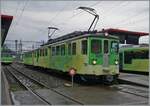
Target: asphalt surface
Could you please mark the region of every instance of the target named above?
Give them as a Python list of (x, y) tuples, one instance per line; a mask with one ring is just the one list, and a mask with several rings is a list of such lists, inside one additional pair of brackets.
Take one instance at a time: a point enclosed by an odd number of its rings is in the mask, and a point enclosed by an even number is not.
[(12, 105), (11, 96), (10, 98), (9, 90), (9, 86), (5, 75), (3, 71), (3, 70), (2, 68), (1, 75), (1, 104), (4, 105)]
[(142, 86), (142, 85), (148, 87), (149, 87), (149, 76), (147, 75), (140, 75), (136, 74), (124, 73), (120, 72), (119, 79), (121, 79), (121, 80), (133, 83), (138, 84)]

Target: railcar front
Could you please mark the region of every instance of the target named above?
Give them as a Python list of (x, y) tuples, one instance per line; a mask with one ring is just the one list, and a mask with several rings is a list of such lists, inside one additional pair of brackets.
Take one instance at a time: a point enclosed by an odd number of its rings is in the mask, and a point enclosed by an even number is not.
[(13, 62), (14, 58), (12, 54), (10, 53), (4, 53), (2, 52), (1, 56), (1, 60), (2, 64), (11, 64)]
[(119, 59), (118, 48), (119, 40), (116, 38), (109, 35), (105, 36), (105, 34), (96, 34), (96, 36), (89, 36), (88, 39), (88, 44), (87, 46), (88, 52), (87, 56), (88, 58), (86, 63), (84, 63), (84, 69), (82, 69), (83, 71), (81, 72), (87, 74), (83, 77), (86, 78), (95, 76), (95, 78), (97, 78), (105, 82), (112, 82), (116, 80), (119, 73)]

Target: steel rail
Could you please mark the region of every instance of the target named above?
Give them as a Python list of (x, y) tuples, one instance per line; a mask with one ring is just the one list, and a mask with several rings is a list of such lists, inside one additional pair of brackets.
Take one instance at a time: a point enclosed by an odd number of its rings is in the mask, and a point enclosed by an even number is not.
[(41, 82), (36, 79), (32, 78), (28, 76), (22, 72), (18, 71), (18, 69), (17, 69), (12, 66), (11, 66), (13, 69), (22, 74), (28, 78), (34, 81), (48, 89), (49, 89), (54, 92), (62, 96), (75, 102), (81, 105), (83, 105), (85, 104), (69, 96), (65, 95), (62, 93), (61, 93), (57, 90), (52, 88)]
[(12, 76), (22, 85), (31, 93), (43, 102), (49, 105), (53, 105), (48, 101), (46, 100), (39, 94), (31, 88), (30, 88), (21, 82), (19, 78), (11, 71), (7, 68), (9, 67), (6, 67), (7, 71), (9, 71), (9, 74), (10, 72)]
[[(32, 79), (36, 81), (40, 84), (44, 86), (49, 89), (50, 89), (55, 92), (61, 95), (70, 99), (70, 97), (63, 94), (56, 90), (52, 88), (51, 88), (43, 83), (39, 82), (38, 81), (38, 80), (31, 78)], [(131, 91), (132, 92), (128, 91), (120, 91), (118, 92), (122, 92), (135, 95), (138, 96), (146, 98), (147, 98), (149, 97), (145, 96), (135, 93)], [(72, 100), (78, 102), (83, 105), (84, 104), (78, 101), (73, 98), (71, 98)], [(19, 71), (21, 73), (30, 78), (30, 77)], [(12, 67), (14, 68), (13, 65)], [(144, 86), (139, 86), (142, 87)], [(138, 90), (140, 89), (135, 89)], [(128, 88), (127, 86), (126, 88)], [(132, 89), (134, 89), (133, 87)], [(143, 91), (142, 89), (141, 91)], [(17, 69), (17, 71), (18, 71), (18, 70)]]
[[(131, 94), (142, 97), (146, 98), (150, 98), (148, 96), (144, 96), (137, 93), (135, 93), (132, 91), (124, 90), (126, 91), (122, 90), (124, 91), (121, 90), (120, 92), (123, 92)], [(131, 89), (135, 89), (135, 91), (140, 91), (144, 92), (144, 90), (136, 89), (137, 88), (126, 87), (122, 87), (124, 88)]]

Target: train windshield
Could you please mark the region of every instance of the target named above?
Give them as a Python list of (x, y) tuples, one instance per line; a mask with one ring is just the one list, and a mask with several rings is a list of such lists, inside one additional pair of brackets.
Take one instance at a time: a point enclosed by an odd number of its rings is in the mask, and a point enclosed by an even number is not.
[(115, 51), (113, 52), (117, 53), (119, 52), (119, 45), (117, 41), (112, 41), (111, 44), (111, 52)]
[(91, 52), (97, 54), (101, 52), (101, 40), (91, 40)]

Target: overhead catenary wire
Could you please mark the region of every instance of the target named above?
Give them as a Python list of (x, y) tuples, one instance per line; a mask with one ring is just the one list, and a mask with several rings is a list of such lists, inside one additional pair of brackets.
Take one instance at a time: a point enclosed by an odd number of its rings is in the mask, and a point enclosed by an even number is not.
[[(21, 11), (20, 16), (18, 16), (18, 20), (16, 19), (16, 23), (14, 24), (14, 26), (11, 26), (13, 28), (11, 33), (13, 33), (15, 31), (17, 25), (19, 25), (19, 23), (23, 15), (23, 14), (26, 8), (26, 7), (29, 0), (26, 0)], [(17, 13), (16, 13), (16, 16), (17, 16)], [(18, 5), (19, 6), (19, 5)], [(16, 18), (16, 17), (15, 18)]]

